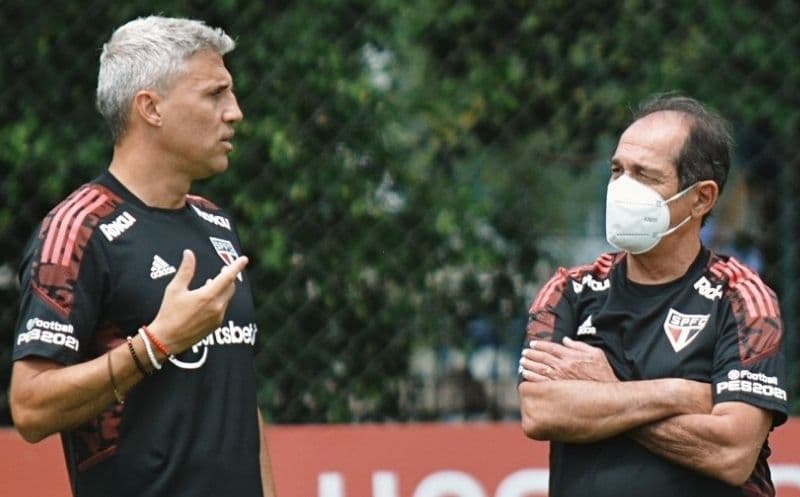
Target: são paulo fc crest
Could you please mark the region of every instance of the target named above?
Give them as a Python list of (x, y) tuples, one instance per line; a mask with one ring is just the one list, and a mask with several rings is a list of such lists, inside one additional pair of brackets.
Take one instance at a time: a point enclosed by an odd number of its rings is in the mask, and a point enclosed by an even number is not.
[(692, 314), (684, 314), (670, 308), (663, 327), (667, 337), (675, 352), (678, 352), (690, 344), (700, 333), (706, 325), (709, 319), (710, 315)]
[[(208, 237), (217, 253), (227, 266), (228, 265), (232, 264), (239, 256), (235, 248), (231, 242), (227, 240), (213, 237)], [(239, 281), (243, 280), (242, 274), (240, 273), (236, 275)]]

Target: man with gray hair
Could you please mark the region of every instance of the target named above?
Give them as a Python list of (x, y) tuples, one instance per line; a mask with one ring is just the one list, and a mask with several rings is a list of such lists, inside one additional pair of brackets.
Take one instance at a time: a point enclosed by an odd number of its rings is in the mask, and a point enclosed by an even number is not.
[(110, 496), (275, 496), (262, 418), (256, 404), (256, 380), (253, 362), (258, 332), (246, 264), (232, 219), (210, 201), (188, 194), (193, 181), (225, 172), (236, 123), (243, 118), (223, 56), (236, 46), (230, 36), (199, 21), (151, 16), (132, 21), (117, 29), (102, 50), (96, 105), (109, 124), (115, 145), (109, 169), (71, 194), (47, 215), (28, 242), (20, 271), (21, 307), (16, 331), (10, 397), (14, 425), (26, 440), (35, 442), (60, 431), (73, 493), (77, 497)]

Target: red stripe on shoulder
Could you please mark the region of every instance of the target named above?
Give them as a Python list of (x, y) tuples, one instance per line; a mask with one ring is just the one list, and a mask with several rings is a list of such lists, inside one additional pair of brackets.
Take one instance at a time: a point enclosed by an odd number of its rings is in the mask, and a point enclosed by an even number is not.
[(710, 268), (711, 273), (725, 283), (727, 295), (738, 327), (740, 358), (746, 366), (778, 351), (782, 337), (782, 323), (776, 293), (764, 283), (756, 272), (744, 265), (733, 257), (725, 259), (720, 259), (712, 264)]
[(529, 312), (533, 312), (545, 309), (548, 305), (557, 302), (563, 293), (567, 281), (569, 277), (567, 271), (563, 268), (559, 268), (556, 272), (541, 289), (532, 303)]
[(55, 207), (46, 217), (42, 225), (39, 235), (40, 239), (44, 239), (41, 255), (43, 261), (50, 261), (62, 221), (75, 210), (86, 204), (87, 198), (92, 196), (94, 190), (88, 185), (84, 185)]
[(747, 267), (734, 258), (730, 258), (729, 263), (734, 267), (738, 269), (740, 273), (744, 275), (748, 287), (752, 292), (760, 309), (767, 315), (775, 316), (779, 315), (779, 310), (776, 296), (773, 290), (764, 283), (755, 271)]
[(604, 279), (607, 278), (612, 268), (621, 261), (622, 261), (625, 256), (624, 252), (618, 253), (605, 253), (598, 257), (593, 264), (593, 274), (600, 279)]
[(526, 333), (526, 339), (551, 340), (555, 322), (555, 316), (554, 309), (558, 302), (562, 297), (569, 277), (567, 269), (559, 268), (554, 275), (541, 289), (529, 308), (529, 318)]
[(74, 301), (74, 290), (86, 246), (94, 230), (101, 220), (110, 215), (122, 201), (118, 196), (106, 188), (95, 184), (87, 184), (77, 190), (52, 210), (44, 220), (39, 235), (42, 244), (34, 258), (31, 270), (33, 290), (62, 314), (68, 314)]
[(732, 257), (726, 260), (720, 260), (711, 265), (710, 270), (714, 276), (724, 281), (728, 291), (739, 294), (744, 301), (749, 316), (753, 317), (761, 316), (770, 317), (779, 317), (780, 312), (775, 292), (761, 280), (758, 274)]

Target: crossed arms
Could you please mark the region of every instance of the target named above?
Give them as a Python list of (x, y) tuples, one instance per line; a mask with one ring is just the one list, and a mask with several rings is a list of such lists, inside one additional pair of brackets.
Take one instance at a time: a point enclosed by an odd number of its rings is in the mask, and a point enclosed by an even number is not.
[(743, 402), (712, 403), (710, 386), (704, 383), (675, 378), (622, 382), (616, 378), (602, 350), (565, 337), (563, 344), (544, 341), (532, 342), (532, 347), (524, 350), (520, 362), (523, 381), (519, 386), (520, 402), (523, 430), (529, 438), (572, 443), (590, 443), (625, 433), (655, 454), (735, 486), (743, 484), (751, 474), (772, 423), (771, 413)]

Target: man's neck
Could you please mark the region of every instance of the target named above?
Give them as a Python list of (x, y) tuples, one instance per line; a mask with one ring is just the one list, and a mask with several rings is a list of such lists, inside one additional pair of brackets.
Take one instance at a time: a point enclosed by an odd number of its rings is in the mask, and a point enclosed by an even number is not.
[(701, 247), (700, 237), (693, 234), (680, 238), (663, 240), (657, 247), (647, 253), (638, 255), (627, 254), (627, 278), (635, 283), (651, 285), (667, 283), (682, 277), (688, 270), (699, 254)]
[(191, 186), (191, 179), (187, 176), (178, 172), (174, 168), (155, 157), (151, 157), (139, 147), (134, 151), (124, 146), (117, 145), (114, 150), (114, 156), (109, 166), (109, 170), (117, 180), (146, 205), (150, 207), (169, 209), (175, 209), (184, 207), (186, 196)]

